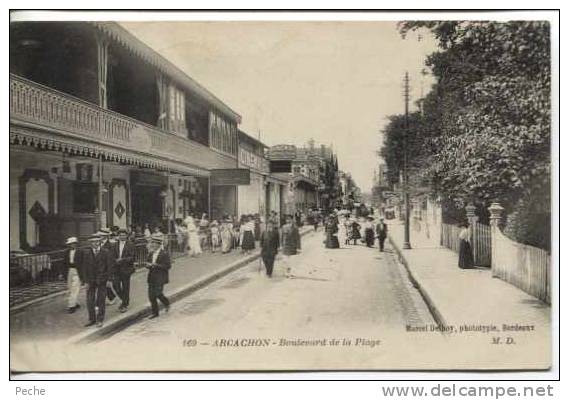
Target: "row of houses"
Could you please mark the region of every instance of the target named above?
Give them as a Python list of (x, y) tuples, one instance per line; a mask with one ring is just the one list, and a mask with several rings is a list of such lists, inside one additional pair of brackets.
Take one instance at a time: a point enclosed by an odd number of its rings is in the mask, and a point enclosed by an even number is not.
[(241, 116), (209, 91), (119, 25), (111, 22), (16, 22), (10, 29), (10, 250), (37, 251), (60, 246), (66, 236), (85, 236), (105, 226), (131, 227), (149, 225), (169, 225), (167, 221), (205, 213), (216, 220), (226, 215), (285, 213), (307, 211), (309, 207), (328, 207), (336, 200), (337, 159), (329, 147), (292, 148), (295, 155), (284, 160), (276, 156), (282, 145), (271, 148), (239, 129)]

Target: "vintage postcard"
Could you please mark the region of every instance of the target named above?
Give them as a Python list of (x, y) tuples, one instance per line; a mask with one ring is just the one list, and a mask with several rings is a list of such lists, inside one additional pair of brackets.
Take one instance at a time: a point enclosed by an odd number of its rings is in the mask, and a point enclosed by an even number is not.
[(552, 362), (552, 311), (558, 263), (551, 255), (558, 239), (552, 236), (552, 141), (558, 138), (552, 119), (552, 22), (520, 12), (506, 19), (471, 13), (458, 20), (441, 13), (428, 20), (371, 12), (358, 21), (333, 12), (312, 20), (259, 19), (225, 12), (224, 18), (205, 20), (187, 12), (174, 21), (151, 13), (138, 13), (137, 21), (114, 12), (106, 18), (25, 11), (10, 14), (9, 233), (10, 368), (14, 372), (155, 371), (548, 370)]

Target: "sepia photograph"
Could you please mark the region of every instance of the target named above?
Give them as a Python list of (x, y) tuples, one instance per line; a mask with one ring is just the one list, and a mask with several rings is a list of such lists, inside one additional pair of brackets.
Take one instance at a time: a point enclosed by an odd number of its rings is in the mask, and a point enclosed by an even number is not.
[(559, 199), (551, 192), (558, 154), (552, 150), (559, 137), (557, 93), (552, 90), (554, 39), (551, 20), (524, 11), (501, 14), (469, 12), (460, 20), (442, 12), (426, 15), (371, 12), (358, 19), (349, 14), (331, 13), (315, 18), (255, 17), (255, 13), (225, 13), (223, 19), (195, 13), (107, 12), (94, 13), (11, 11), (9, 33), (9, 331), (11, 372), (204, 372), (393, 371), (549, 371), (553, 364), (553, 308), (558, 300), (558, 237), (553, 232)]

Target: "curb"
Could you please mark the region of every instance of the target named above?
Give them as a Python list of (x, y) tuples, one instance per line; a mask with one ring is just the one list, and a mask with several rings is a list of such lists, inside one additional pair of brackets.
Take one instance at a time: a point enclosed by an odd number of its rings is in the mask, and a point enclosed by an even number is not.
[[(102, 340), (112, 335), (123, 328), (151, 314), (151, 309), (150, 305), (144, 305), (119, 315), (110, 320), (106, 321), (104, 326), (100, 328), (91, 328), (73, 336), (66, 341), (70, 344), (84, 344), (91, 343)], [(182, 299), (238, 269), (239, 269), (260, 258), (260, 250), (256, 250), (253, 254), (233, 262), (227, 266), (223, 267), (212, 273), (177, 289), (172, 292), (165, 293), (171, 304)], [(301, 237), (314, 231), (313, 230), (307, 230), (300, 233)]]
[(425, 302), (427, 306), (437, 325), (447, 325), (446, 321), (433, 301), (428, 293), (425, 289), (419, 282), (414, 275), (405, 258), (401, 249), (396, 245), (394, 240), (388, 232), (388, 238), (391, 245), (394, 249), (397, 254), (399, 261), (402, 263), (406, 270), (409, 278), (414, 287), (418, 290), (421, 296)]

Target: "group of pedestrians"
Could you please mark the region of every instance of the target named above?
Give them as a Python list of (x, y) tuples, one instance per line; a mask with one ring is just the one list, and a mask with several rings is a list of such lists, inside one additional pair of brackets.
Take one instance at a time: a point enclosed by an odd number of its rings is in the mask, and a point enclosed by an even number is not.
[[(87, 246), (79, 246), (79, 240), (75, 237), (67, 238), (63, 263), (66, 270), (69, 291), (67, 313), (75, 313), (80, 307), (78, 299), (81, 287), (86, 285), (86, 300), (88, 320), (85, 326), (103, 326), (107, 301), (113, 305), (117, 298), (120, 299), (119, 311), (124, 313), (128, 310), (130, 302), (130, 284), (131, 276), (134, 272), (135, 246), (126, 229), (121, 229), (112, 233), (107, 229), (102, 229), (89, 237)], [(148, 286), (148, 297), (152, 307), (152, 319), (159, 315), (158, 299), (162, 302), (167, 311), (170, 303), (163, 293), (164, 286), (169, 280), (169, 270), (171, 266), (170, 256), (164, 248), (164, 237), (160, 234), (155, 234), (148, 241), (148, 255), (145, 266), (148, 270), (147, 282)]]
[(222, 254), (226, 254), (236, 249), (241, 248), (242, 252), (247, 254), (255, 249), (255, 241), (260, 239), (261, 227), (261, 221), (259, 215), (243, 215), (239, 218), (226, 215), (219, 219), (209, 220), (207, 214), (202, 214), (201, 220), (191, 215), (182, 220), (178, 220), (174, 227), (178, 240), (178, 245), (183, 252), (189, 252), (189, 256), (196, 257), (205, 251), (218, 252)]
[(383, 217), (380, 217), (377, 223), (374, 223), (375, 218), (370, 216), (357, 218), (353, 217), (348, 213), (335, 211), (328, 216), (325, 225), (325, 238), (324, 243), (327, 248), (338, 248), (350, 245), (357, 245), (360, 241), (368, 247), (374, 247), (375, 243), (375, 239), (378, 239), (380, 252), (384, 252), (384, 244), (387, 237), (387, 226), (384, 221)]

